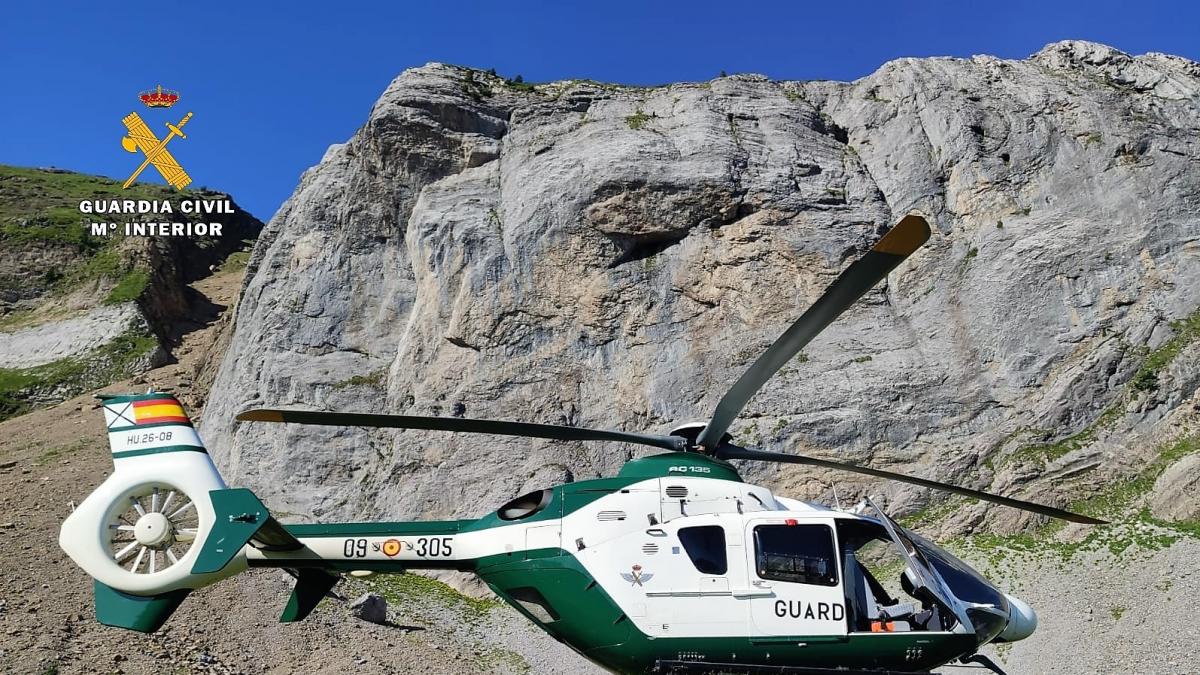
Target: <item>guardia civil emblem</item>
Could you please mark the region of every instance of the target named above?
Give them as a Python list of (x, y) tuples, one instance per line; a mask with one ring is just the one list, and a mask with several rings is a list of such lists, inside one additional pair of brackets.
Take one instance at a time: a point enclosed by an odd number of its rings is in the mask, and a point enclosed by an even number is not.
[[(176, 124), (166, 123), (168, 134), (160, 140), (136, 111), (132, 112), (122, 120), (129, 134), (121, 139), (122, 147), (129, 153), (140, 153), (144, 156), (143, 160), (123, 184), (123, 188), (128, 189), (148, 166), (153, 166), (168, 184), (180, 191), (192, 182), (190, 177), (166, 148), (169, 142), (176, 137), (187, 139), (182, 129), (194, 115), (190, 111)], [(165, 90), (159, 84), (155, 89), (141, 92), (138, 97), (148, 109), (169, 108), (176, 104), (180, 98), (179, 92), (171, 90)]]

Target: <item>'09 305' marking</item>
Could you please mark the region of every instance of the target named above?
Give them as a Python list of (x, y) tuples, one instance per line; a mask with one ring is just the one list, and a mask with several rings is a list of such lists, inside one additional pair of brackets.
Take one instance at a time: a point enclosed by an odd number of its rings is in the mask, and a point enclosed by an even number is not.
[[(413, 540), (389, 540), (384, 543), (384, 552), (390, 557), (399, 553), (404, 550), (410, 550), (419, 558), (447, 558), (453, 556), (453, 537), (420, 537)], [(343, 556), (347, 558), (365, 558), (368, 553), (368, 540), (364, 538), (352, 538), (344, 540), (343, 551)], [(381, 546), (376, 544), (373, 549), (379, 551)], [(395, 553), (390, 550), (393, 543), (398, 545), (394, 547)]]

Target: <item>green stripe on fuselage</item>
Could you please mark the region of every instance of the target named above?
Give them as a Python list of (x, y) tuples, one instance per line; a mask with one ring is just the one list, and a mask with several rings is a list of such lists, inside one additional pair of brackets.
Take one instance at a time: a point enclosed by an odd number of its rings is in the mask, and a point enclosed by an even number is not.
[(174, 445), (132, 450), (121, 451), (112, 453), (113, 459), (118, 459), (164, 453), (188, 451), (192, 451), (207, 454), (206, 449), (198, 446), (184, 445)]

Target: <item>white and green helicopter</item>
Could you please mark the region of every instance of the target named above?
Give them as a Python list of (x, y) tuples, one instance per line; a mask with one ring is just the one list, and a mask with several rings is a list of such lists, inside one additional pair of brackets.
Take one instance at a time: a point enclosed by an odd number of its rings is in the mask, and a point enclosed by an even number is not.
[(1074, 522), (1100, 524), (1104, 522), (1059, 509), (887, 471), (802, 456), (742, 448), (726, 431), (754, 393), (808, 342), (929, 239), (926, 220), (909, 214), (840, 275), (816, 302), (729, 388), (708, 423), (688, 424), (663, 435), (491, 420), (265, 409), (243, 412), (238, 420), (450, 431), (576, 441), (614, 441), (650, 446), (665, 452), (628, 461), (615, 477), (572, 482), (522, 496), (475, 520), (281, 525), (250, 490), (227, 488), (177, 399), (162, 393), (102, 397), (115, 470), (63, 523), (59, 545), (94, 579), (96, 615), (103, 624), (150, 633), (160, 627), (191, 591), (253, 567), (288, 568), (298, 581), (280, 620), (287, 622), (304, 619), (347, 571), (394, 573), (420, 569), (471, 571), (533, 623), (587, 658), (614, 672), (924, 673), (953, 661), (973, 661), (1001, 672), (977, 650), (989, 643), (1019, 641), (1034, 632), (1037, 617), (1026, 603), (1001, 591), (964, 562), (895, 522), (868, 500), (846, 511), (790, 499), (743, 481), (730, 460), (781, 462), (843, 470), (942, 490)]

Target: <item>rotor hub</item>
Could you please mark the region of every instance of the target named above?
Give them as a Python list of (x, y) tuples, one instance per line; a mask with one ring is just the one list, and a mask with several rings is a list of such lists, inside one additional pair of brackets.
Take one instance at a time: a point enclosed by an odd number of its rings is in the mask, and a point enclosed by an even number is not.
[(170, 521), (164, 513), (152, 512), (141, 516), (135, 524), (134, 529), (135, 538), (143, 546), (159, 548), (173, 541), (173, 529)]

